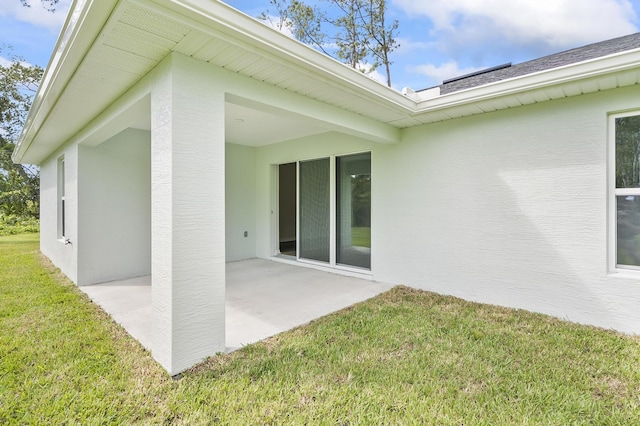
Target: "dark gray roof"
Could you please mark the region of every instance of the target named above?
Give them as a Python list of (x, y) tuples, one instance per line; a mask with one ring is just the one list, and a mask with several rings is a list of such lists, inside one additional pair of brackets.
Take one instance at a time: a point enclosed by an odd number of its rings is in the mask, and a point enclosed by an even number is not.
[(441, 95), (483, 85), (494, 82), (567, 65), (605, 56), (619, 52), (640, 48), (640, 33), (633, 34), (604, 41), (573, 49), (514, 65), (507, 64), (463, 76), (445, 81), (440, 87)]

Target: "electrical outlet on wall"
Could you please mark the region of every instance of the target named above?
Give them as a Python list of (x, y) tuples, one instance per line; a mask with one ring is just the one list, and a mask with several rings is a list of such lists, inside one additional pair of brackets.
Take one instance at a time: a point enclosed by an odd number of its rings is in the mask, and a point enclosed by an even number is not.
[(248, 237), (248, 231), (244, 231), (244, 236), (245, 238)]

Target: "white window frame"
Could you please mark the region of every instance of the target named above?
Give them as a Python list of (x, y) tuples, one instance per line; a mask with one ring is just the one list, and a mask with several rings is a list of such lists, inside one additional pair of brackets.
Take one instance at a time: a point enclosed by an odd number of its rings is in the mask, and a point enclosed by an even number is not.
[(67, 235), (67, 215), (68, 207), (66, 204), (66, 187), (65, 164), (64, 156), (58, 157), (57, 166), (57, 219), (57, 235), (58, 239), (64, 241)]
[(640, 110), (634, 110), (617, 113), (613, 113), (609, 115), (608, 130), (608, 189), (608, 241), (608, 257), (609, 271), (616, 273), (629, 273), (640, 274), (640, 266), (628, 265), (617, 265), (617, 196), (640, 196), (640, 187), (636, 188), (616, 188), (616, 130), (615, 123), (616, 119), (640, 115)]

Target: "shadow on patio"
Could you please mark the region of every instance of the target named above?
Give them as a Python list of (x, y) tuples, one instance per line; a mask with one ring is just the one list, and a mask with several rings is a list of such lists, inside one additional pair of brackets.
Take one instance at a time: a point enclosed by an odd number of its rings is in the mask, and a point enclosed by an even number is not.
[[(392, 285), (354, 278), (283, 263), (259, 259), (250, 259), (226, 264), (226, 352), (239, 349), (243, 346), (307, 323), (312, 320), (375, 296), (390, 289)], [(91, 299), (108, 313), (148, 350), (151, 346), (152, 334), (151, 276), (80, 287)]]

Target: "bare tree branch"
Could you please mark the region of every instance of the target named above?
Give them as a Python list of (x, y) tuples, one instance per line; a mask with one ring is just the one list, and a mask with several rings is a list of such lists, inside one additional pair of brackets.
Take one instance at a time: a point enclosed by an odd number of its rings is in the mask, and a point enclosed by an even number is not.
[[(55, 12), (55, 7), (59, 2), (59, 0), (40, 0), (43, 7), (47, 10), (51, 12)], [(31, 1), (29, 0), (19, 0), (23, 7), (31, 7)]]
[(275, 8), (275, 13), (263, 12), (258, 18), (264, 21), (268, 21), (278, 29), (288, 28), (296, 38), (320, 51), (341, 61), (356, 69), (362, 70), (363, 65), (367, 64), (367, 72), (371, 72), (380, 66), (384, 66), (387, 79), (387, 85), (391, 86), (391, 62), (390, 55), (399, 45), (395, 39), (398, 33), (399, 22), (395, 20), (389, 25), (386, 20), (387, 4), (385, 0), (324, 0), (327, 7), (324, 11), (298, 0), (270, 0), (270, 4)]

